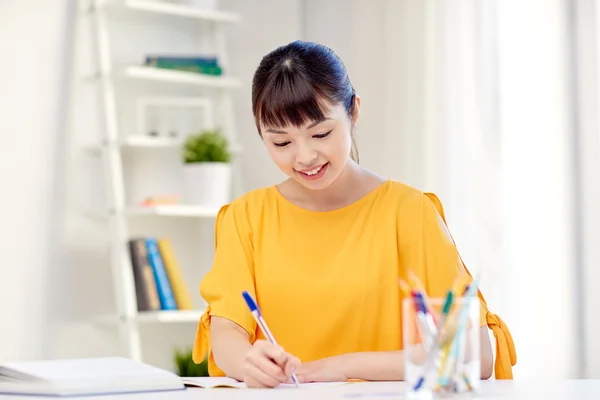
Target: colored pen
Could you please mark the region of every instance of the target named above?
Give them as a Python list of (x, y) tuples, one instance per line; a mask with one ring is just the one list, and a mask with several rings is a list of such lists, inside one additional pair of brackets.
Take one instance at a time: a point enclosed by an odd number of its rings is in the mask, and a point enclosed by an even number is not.
[(426, 302), (422, 293), (417, 291), (416, 295), (418, 300), (418, 304), (421, 312), (423, 313), (429, 333), (433, 336), (437, 336), (437, 328), (432, 314), (428, 310)]
[[(256, 321), (261, 330), (269, 342), (277, 346), (277, 343), (274, 337), (268, 327), (257, 304), (251, 295), (246, 290), (242, 294), (249, 308), (251, 313)], [(299, 387), (299, 382), (295, 374), (292, 374), (291, 377), (296, 387)]]
[(437, 354), (440, 349), (441, 344), (440, 342), (442, 335), (442, 329), (444, 326), (453, 301), (453, 292), (454, 291), (450, 290), (447, 295), (443, 308), (441, 317), (439, 323), (439, 328), (436, 335), (433, 348), (431, 348), (429, 356), (423, 376), (420, 377), (415, 386), (414, 389), (416, 391), (420, 389), (424, 383), (425, 377), (433, 366), (437, 359)]
[[(464, 333), (468, 318), (470, 304), (473, 299), (477, 297), (477, 293), (479, 282), (479, 274), (469, 286), (464, 296), (465, 302), (460, 310), (459, 314), (455, 317), (458, 319), (458, 328), (453, 341), (451, 344), (450, 354), (449, 355), (451, 359), (456, 360), (459, 354), (459, 346), (462, 351), (461, 338)], [(438, 377), (438, 385), (444, 386), (448, 383), (451, 366), (449, 363), (446, 367), (442, 366), (441, 370), (444, 374)]]

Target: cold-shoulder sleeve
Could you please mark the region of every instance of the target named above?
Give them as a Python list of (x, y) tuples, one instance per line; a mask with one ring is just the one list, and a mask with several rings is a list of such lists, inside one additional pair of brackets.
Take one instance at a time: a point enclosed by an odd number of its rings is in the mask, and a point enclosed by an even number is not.
[[(401, 208), (399, 226), (400, 247), (402, 264), (407, 270), (399, 272), (406, 275), (409, 269), (420, 278), (429, 296), (444, 298), (448, 291), (453, 285), (457, 276), (465, 273), (471, 275), (461, 259), (457, 248), (447, 226), (442, 205), (437, 196), (427, 193), (406, 201), (408, 204)], [(490, 312), (481, 291), (477, 291), (480, 304), (480, 326), (487, 326), (493, 331), (496, 341), (495, 378), (500, 379), (512, 379), (512, 366), (516, 364), (516, 353), (513, 341), (508, 329), (500, 317)]]
[(231, 205), (223, 206), (217, 216), (215, 226), (215, 251), (213, 264), (211, 269), (204, 277), (200, 286), (200, 292), (207, 305), (206, 310), (199, 321), (193, 351), (193, 360), (197, 363), (202, 362), (208, 353), (209, 361), (209, 374), (223, 376), (225, 374), (215, 365), (210, 346), (210, 321), (212, 316), (217, 316), (229, 319), (239, 325), (249, 333), (251, 342), (255, 340), (256, 324), (243, 299), (242, 292), (246, 290), (254, 296), (254, 278), (253, 253), (250, 229), (245, 209)]

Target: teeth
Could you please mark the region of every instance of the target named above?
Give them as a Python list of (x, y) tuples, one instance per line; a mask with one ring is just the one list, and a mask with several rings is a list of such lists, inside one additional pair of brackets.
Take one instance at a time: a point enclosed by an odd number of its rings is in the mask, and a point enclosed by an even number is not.
[(305, 174), (311, 176), (309, 175), (313, 175), (317, 173), (321, 170), (322, 166), (319, 167), (311, 171), (306, 172), (302, 172)]

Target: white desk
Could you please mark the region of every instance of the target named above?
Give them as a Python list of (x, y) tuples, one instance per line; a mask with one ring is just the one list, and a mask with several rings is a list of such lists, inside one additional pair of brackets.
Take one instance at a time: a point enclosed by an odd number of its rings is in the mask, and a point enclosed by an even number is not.
[[(80, 397), (86, 400), (258, 400), (280, 399), (285, 400), (353, 400), (373, 399), (382, 400), (405, 399), (405, 386), (402, 382), (384, 383), (353, 383), (345, 385), (315, 388), (270, 390), (266, 389), (208, 389), (190, 388), (184, 391), (107, 396)], [(540, 381), (483, 381), (480, 396), (474, 398), (494, 400), (502, 399), (521, 400), (539, 399), (550, 400), (600, 400), (600, 380)], [(40, 397), (18, 396), (0, 396), (0, 400), (40, 400)]]

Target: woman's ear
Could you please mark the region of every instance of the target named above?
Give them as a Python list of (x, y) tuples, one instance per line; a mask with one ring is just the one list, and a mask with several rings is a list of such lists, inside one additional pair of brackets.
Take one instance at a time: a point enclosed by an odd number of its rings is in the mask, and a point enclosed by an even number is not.
[(359, 95), (355, 93), (353, 108), (352, 123), (352, 127), (353, 129), (356, 125), (359, 119), (360, 113), (360, 105), (361, 99)]

